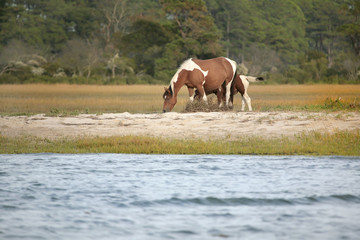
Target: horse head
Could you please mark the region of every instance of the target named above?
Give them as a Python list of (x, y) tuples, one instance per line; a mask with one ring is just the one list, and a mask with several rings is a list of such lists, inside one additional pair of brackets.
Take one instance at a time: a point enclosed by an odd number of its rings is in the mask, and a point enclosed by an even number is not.
[(170, 112), (173, 108), (175, 105), (177, 101), (176, 97), (173, 96), (173, 92), (170, 86), (169, 88), (164, 87), (165, 92), (164, 92), (163, 96), (164, 102), (163, 108), (163, 112)]

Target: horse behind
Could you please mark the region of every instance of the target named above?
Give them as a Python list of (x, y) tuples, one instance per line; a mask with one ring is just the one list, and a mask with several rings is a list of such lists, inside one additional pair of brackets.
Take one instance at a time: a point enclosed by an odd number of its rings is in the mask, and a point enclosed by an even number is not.
[[(255, 77), (236, 74), (233, 81), (232, 82), (230, 90), (230, 95), (229, 106), (232, 107), (233, 105), (233, 98), (235, 94), (240, 93), (242, 97), (242, 106), (241, 110), (243, 111), (245, 110), (245, 106), (247, 103), (249, 111), (252, 111), (251, 100), (247, 92), (250, 82), (254, 82), (263, 81), (265, 80), (261, 77)], [(223, 99), (225, 98), (225, 94), (224, 93), (225, 89), (223, 88), (208, 93), (206, 94), (210, 94), (212, 93), (216, 94), (218, 98), (220, 98), (219, 97)], [(195, 98), (199, 98), (199, 92), (195, 90)]]
[[(165, 89), (163, 96), (164, 101), (163, 112), (167, 112), (171, 111), (177, 102), (177, 95), (182, 86), (186, 85), (189, 92), (190, 101), (193, 101), (194, 97), (194, 88), (196, 88), (199, 94), (200, 98), (207, 102), (206, 93), (217, 91), (221, 91), (222, 87), (226, 88), (225, 100), (227, 107), (230, 99), (230, 92), (231, 84), (235, 76), (236, 68), (236, 62), (224, 57), (215, 58), (206, 60), (193, 59), (193, 58), (184, 61), (171, 80), (169, 87)], [(223, 98), (221, 94), (219, 94), (217, 99), (221, 102)]]
[(242, 106), (241, 111), (245, 111), (245, 104), (249, 105), (248, 106), (249, 111), (252, 111), (251, 100), (247, 92), (250, 82), (253, 82), (264, 81), (264, 78), (260, 77), (256, 77), (241, 75), (236, 74), (236, 76), (231, 86), (230, 102), (233, 104), (233, 96), (238, 92), (241, 94), (242, 98)]

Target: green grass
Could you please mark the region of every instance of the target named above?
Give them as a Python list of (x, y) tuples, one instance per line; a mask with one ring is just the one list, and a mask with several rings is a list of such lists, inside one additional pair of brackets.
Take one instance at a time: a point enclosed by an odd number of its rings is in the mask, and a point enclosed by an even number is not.
[(50, 140), (30, 136), (13, 138), (9, 137), (0, 136), (0, 153), (12, 154), (19, 153), (39, 153), (43, 152), (62, 153), (124, 153), (147, 154), (245, 154), (268, 155), (335, 155), (360, 156), (360, 130), (352, 132), (346, 131), (339, 131), (334, 134), (314, 132), (306, 134), (300, 134), (293, 137), (281, 137), (273, 139), (268, 139), (261, 137), (242, 138), (235, 140), (215, 140), (203, 141), (199, 139), (183, 140), (171, 140), (162, 138), (129, 136), (120, 137), (102, 137)]
[(343, 100), (341, 97), (337, 98), (327, 97), (327, 98), (318, 102), (309, 104), (297, 105), (292, 105), (284, 103), (276, 105), (271, 105), (264, 103), (260, 107), (259, 104), (254, 104), (256, 109), (261, 112), (274, 111), (308, 111), (315, 112), (328, 111), (332, 112), (339, 111), (360, 111), (360, 98), (356, 97), (352, 99)]

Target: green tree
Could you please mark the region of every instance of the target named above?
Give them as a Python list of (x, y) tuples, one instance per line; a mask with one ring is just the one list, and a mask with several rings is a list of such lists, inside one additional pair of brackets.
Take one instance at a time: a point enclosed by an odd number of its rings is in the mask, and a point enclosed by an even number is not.
[(5, 0), (5, 3), (2, 7), (4, 13), (0, 17), (0, 43), (4, 45), (12, 39), (18, 40), (35, 47), (45, 49), (52, 53), (58, 53), (65, 44), (67, 40), (75, 36), (79, 36), (83, 38), (90, 38), (98, 27), (96, 23), (95, 11), (82, 1), (46, 0)]
[[(85, 39), (99, 38), (95, 35), (97, 35), (101, 24), (99, 20), (100, 18), (100, 11), (92, 1), (71, 0), (73, 1), (65, 2), (67, 3), (64, 7), (65, 12), (64, 13), (64, 20), (67, 34), (70, 39), (75, 37), (79, 37)], [(54, 0), (55, 2), (53, 6), (54, 8), (58, 8), (56, 4), (57, 4), (58, 0)]]
[(166, 15), (166, 18), (170, 21), (177, 36), (183, 40), (181, 44), (187, 56), (196, 56), (200, 58), (207, 58), (216, 56), (223, 52), (219, 41), (221, 36), (220, 32), (215, 25), (212, 17), (209, 13), (203, 0), (183, 0), (179, 1), (175, 0), (161, 0), (160, 2)]
[[(207, 2), (212, 15), (214, 15), (217, 25), (223, 32), (223, 44), (227, 50), (227, 55), (238, 62), (246, 63), (248, 65), (258, 65), (254, 67), (249, 66), (249, 69), (257, 69), (252, 74), (281, 68), (286, 63), (295, 63), (297, 58), (297, 54), (303, 52), (307, 47), (307, 42), (305, 36), (305, 31), (306, 21), (303, 12), (296, 3), (291, 0), (282, 1), (278, 0), (271, 1), (265, 0), (258, 0), (254, 1), (246, 0), (208, 0)], [(265, 59), (259, 59), (259, 52), (266, 52), (265, 56), (270, 56), (275, 67), (270, 67)]]
[[(154, 77), (168, 81), (181, 62), (190, 57), (195, 57), (204, 59), (224, 55), (246, 65), (251, 74), (271, 74), (284, 83), (314, 81), (331, 81), (340, 82), (339, 77), (357, 82), (360, 58), (360, 0), (143, 0), (139, 1), (123, 0), (0, 0), (0, 49), (2, 78), (6, 75), (20, 76), (20, 69), (29, 76), (32, 65), (27, 63), (33, 59), (15, 61), (11, 56), (17, 46), (25, 46), (47, 60), (45, 70), (49, 69), (53, 72), (60, 68), (88, 76), (93, 75), (95, 71), (101, 72), (108, 68), (107, 73), (113, 76), (121, 74), (121, 78), (131, 78), (133, 84), (139, 76), (150, 81)], [(28, 66), (18, 68), (21, 61)], [(62, 56), (64, 61), (56, 61)]]
[(337, 51), (343, 51), (343, 47), (344, 43), (342, 38), (339, 34), (337, 29), (340, 25), (344, 23), (345, 19), (340, 13), (341, 11), (341, 1), (337, 0), (298, 0), (299, 4), (302, 8), (304, 12), (308, 22), (306, 28), (306, 35), (309, 40), (309, 44), (310, 48), (315, 50), (324, 52), (327, 56), (329, 67), (334, 66), (334, 59), (337, 55)]
[(88, 78), (91, 76), (94, 66), (98, 65), (102, 62), (102, 58), (103, 54), (98, 42), (97, 41), (91, 42), (78, 38), (74, 39), (68, 41), (60, 56), (59, 56), (57, 60), (60, 64), (62, 66), (73, 76), (78, 76), (83, 77), (86, 72), (86, 77)]
[(212, 17), (208, 11), (204, 1), (202, 0), (161, 0), (160, 2), (165, 15), (166, 21), (173, 33), (173, 40), (166, 44), (162, 58), (156, 59), (155, 70), (158, 78), (167, 79), (172, 75), (175, 68), (183, 61), (187, 58), (192, 57), (202, 58), (204, 59), (218, 56), (223, 54), (223, 49), (220, 43), (221, 34), (216, 26)]
[(160, 57), (163, 51), (164, 46), (169, 42), (172, 37), (172, 33), (165, 26), (154, 20), (145, 18), (141, 18), (134, 22), (131, 28), (131, 32), (123, 36), (120, 35), (120, 39), (118, 40), (116, 45), (120, 50), (123, 56), (131, 57), (135, 59), (137, 67), (136, 71), (145, 71), (145, 73), (154, 76), (155, 72), (155, 59)]
[(112, 38), (115, 33), (119, 32), (123, 33), (131, 26), (130, 17), (133, 11), (130, 7), (130, 1), (126, 0), (105, 0), (100, 2), (96, 5), (100, 10), (102, 18), (101, 19), (102, 24), (101, 25), (101, 32), (106, 43), (108, 46), (111, 42)]
[(346, 36), (350, 43), (355, 55), (359, 57), (360, 57), (360, 0), (351, 0), (345, 6), (346, 13), (349, 18), (348, 17), (348, 22), (339, 27), (340, 32), (341, 32)]
[[(49, 49), (54, 52), (59, 51), (61, 44), (65, 43), (68, 37), (67, 36), (66, 31), (62, 26), (63, 22), (59, 12), (50, 11), (50, 7), (46, 4), (51, 4), (55, 1), (53, 0), (44, 5), (42, 1), (8, 1), (6, 3), (6, 12), (2, 18), (0, 38), (0, 42), (5, 46), (11, 39), (16, 39), (36, 48)], [(63, 8), (60, 1), (57, 6), (61, 9)]]
[(266, 36), (263, 43), (267, 45), (272, 49), (278, 52), (282, 55), (286, 62), (293, 63), (295, 62), (298, 54), (308, 47), (305, 37), (306, 20), (302, 11), (299, 6), (290, 0), (280, 0), (268, 1), (264, 0), (256, 6), (261, 9), (264, 9), (262, 18), (266, 19)]
[[(216, 24), (223, 34), (222, 43), (226, 50), (226, 56), (232, 58), (240, 62), (244, 62), (245, 50), (251, 43), (260, 42), (265, 38), (264, 27), (257, 15), (255, 9), (252, 9), (251, 3), (247, 0), (233, 1), (235, 0), (226, 0), (222, 1), (218, 0), (208, 0), (207, 3), (211, 12), (214, 17)], [(253, 12), (256, 14), (248, 14)]]

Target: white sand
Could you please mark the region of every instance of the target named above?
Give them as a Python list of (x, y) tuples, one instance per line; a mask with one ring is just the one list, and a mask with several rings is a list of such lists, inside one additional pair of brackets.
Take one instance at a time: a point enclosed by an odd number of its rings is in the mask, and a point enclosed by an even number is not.
[(339, 130), (347, 130), (352, 131), (356, 129), (360, 129), (360, 112), (355, 112), (327, 113), (323, 112), (319, 113), (305, 112), (215, 112), (207, 113), (203, 112), (193, 113), (181, 113), (171, 112), (163, 114), (135, 114), (125, 113), (94, 115), (95, 114), (84, 114), (76, 116), (66, 117), (48, 117), (42, 114), (31, 116), (8, 116), (0, 117), (0, 134), (4, 136), (13, 136), (30, 135), (49, 139), (85, 136), (124, 136), (128, 135), (137, 136), (153, 136), (169, 138), (180, 138), (185, 139), (196, 138), (200, 138), (205, 140), (217, 138), (222, 139), (235, 139), (239, 137), (255, 135), (270, 138), (283, 136), (293, 136), (298, 133), (315, 131), (324, 132), (333, 132)]

